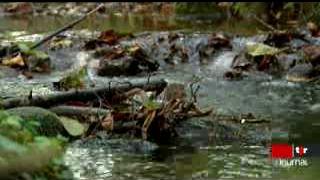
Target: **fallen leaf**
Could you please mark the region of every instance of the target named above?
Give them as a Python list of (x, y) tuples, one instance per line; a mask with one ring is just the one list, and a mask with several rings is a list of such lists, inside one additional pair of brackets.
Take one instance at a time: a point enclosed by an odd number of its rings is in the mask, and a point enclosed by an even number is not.
[(85, 126), (77, 121), (77, 120), (66, 117), (60, 117), (60, 120), (62, 124), (68, 133), (72, 136), (80, 136), (84, 134), (86, 130)]
[(99, 35), (98, 39), (103, 41), (109, 45), (115, 45), (118, 41), (120, 38), (120, 36), (113, 30), (106, 30), (108, 31), (101, 32), (100, 37)]
[(277, 48), (272, 47), (265, 44), (259, 43), (250, 42), (246, 44), (247, 52), (250, 55), (254, 57), (257, 56), (271, 55), (272, 56), (277, 54), (281, 51)]
[(19, 53), (18, 55), (12, 58), (3, 60), (2, 64), (5, 65), (13, 67), (25, 67), (25, 63), (23, 58), (21, 54)]
[(133, 53), (139, 50), (140, 49), (142, 48), (138, 45), (136, 43), (135, 45), (129, 48), (128, 51), (129, 53)]
[(115, 49), (114, 51), (110, 51), (105, 54), (104, 56), (106, 59), (110, 59), (111, 60), (120, 58), (124, 56), (125, 55), (125, 51), (123, 49), (119, 48)]
[(112, 131), (114, 127), (113, 125), (114, 119), (111, 113), (107, 115), (103, 120), (101, 124), (101, 125), (104, 129), (108, 131)]

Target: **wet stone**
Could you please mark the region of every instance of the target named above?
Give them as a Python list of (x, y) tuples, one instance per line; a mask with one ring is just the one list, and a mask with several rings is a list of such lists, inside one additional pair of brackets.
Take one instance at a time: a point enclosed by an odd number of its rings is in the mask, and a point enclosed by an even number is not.
[(0, 79), (5, 78), (17, 77), (19, 74), (19, 72), (14, 69), (11, 68), (6, 66), (0, 66)]
[(297, 82), (307, 82), (313, 80), (315, 77), (316, 79), (316, 74), (314, 70), (314, 69), (311, 64), (297, 64), (297, 65), (290, 69), (287, 74), (286, 77), (286, 78), (288, 81)]
[(139, 62), (136, 60), (132, 58), (130, 58), (124, 57), (124, 58), (113, 60), (101, 60), (100, 63), (100, 67), (102, 67), (98, 69), (98, 75), (101, 76), (112, 76), (131, 75), (136, 75), (142, 71), (139, 67)]
[(120, 153), (139, 154), (146, 154), (150, 153), (158, 148), (158, 145), (155, 144), (148, 141), (140, 140), (142, 139), (124, 138), (113, 138), (109, 135), (101, 135), (94, 138), (93, 138), (82, 140), (78, 140), (72, 144), (76, 147), (91, 148), (97, 147), (98, 148), (102, 148), (106, 151), (111, 153)]

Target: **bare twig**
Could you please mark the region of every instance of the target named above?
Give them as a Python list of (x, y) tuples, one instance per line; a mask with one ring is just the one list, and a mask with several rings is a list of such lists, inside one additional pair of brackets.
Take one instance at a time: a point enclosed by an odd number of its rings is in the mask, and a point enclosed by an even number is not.
[(104, 6), (105, 5), (101, 4), (100, 5), (91, 11), (86, 14), (82, 17), (65, 26), (53, 33), (43, 39), (31, 47), (31, 49), (33, 49), (38, 47), (55, 36), (73, 27), (77, 24), (84, 20), (85, 18), (94, 13)]
[(253, 15), (253, 18), (263, 25), (265, 27), (272, 31), (280, 31), (278, 30), (269, 24), (264, 21), (260, 18), (255, 15)]
[[(91, 11), (86, 14), (82, 17), (63, 27), (49, 35), (32, 46), (31, 45), (30, 49), (34, 49), (40, 46), (54, 37), (67, 30), (73, 27), (77, 24), (83, 21), (85, 18), (94, 13), (104, 6), (105, 5), (101, 4), (100, 5)], [(10, 53), (9, 55), (13, 55), (21, 51), (19, 50), (21, 49), (17, 49), (17, 50)]]

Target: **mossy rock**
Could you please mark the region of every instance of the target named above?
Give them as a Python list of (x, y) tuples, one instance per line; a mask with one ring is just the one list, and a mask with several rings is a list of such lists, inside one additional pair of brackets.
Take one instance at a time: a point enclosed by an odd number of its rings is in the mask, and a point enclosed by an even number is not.
[(54, 113), (45, 109), (37, 107), (17, 107), (19, 108), (14, 108), (7, 110), (8, 113), (13, 115), (17, 115), (26, 120), (36, 120), (40, 125), (38, 129), (37, 129), (40, 134), (42, 135), (51, 136), (55, 136), (60, 134), (64, 136), (69, 136), (68, 132), (65, 129), (59, 117)]

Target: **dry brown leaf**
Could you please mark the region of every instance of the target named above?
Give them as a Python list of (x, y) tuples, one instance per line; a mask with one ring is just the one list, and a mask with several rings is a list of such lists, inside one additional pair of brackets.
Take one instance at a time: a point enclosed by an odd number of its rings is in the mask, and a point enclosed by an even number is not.
[(19, 67), (24, 67), (25, 65), (24, 59), (23, 58), (21, 54), (19, 53), (18, 55), (12, 58), (6, 59), (2, 61), (3, 66), (4, 65), (14, 67), (12, 66), (16, 67), (18, 66)]
[(119, 48), (118, 48), (113, 51), (107, 53), (103, 56), (107, 59), (110, 59), (111, 60), (120, 58), (124, 56), (125, 55), (125, 51), (123, 49)]
[(98, 39), (103, 41), (109, 45), (113, 45), (117, 44), (119, 39), (122, 38), (113, 30), (109, 30), (105, 31), (101, 32), (101, 33)]
[(103, 120), (101, 124), (103, 128), (104, 129), (108, 131), (112, 131), (114, 127), (114, 119), (111, 113), (107, 115)]
[(129, 48), (128, 51), (131, 53), (133, 53), (137, 51), (141, 48), (139, 45), (135, 44), (135, 45)]

